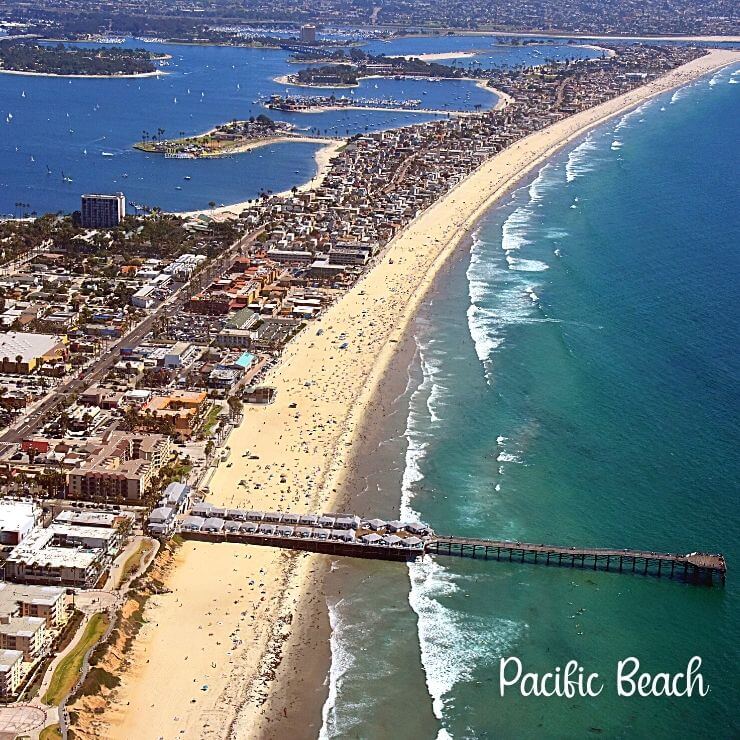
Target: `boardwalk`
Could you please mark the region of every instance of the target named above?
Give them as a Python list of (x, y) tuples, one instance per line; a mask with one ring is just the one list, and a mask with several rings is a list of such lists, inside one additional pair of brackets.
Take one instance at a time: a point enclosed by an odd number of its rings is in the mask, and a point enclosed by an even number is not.
[(414, 560), (426, 554), (475, 558), (479, 559), (596, 570), (682, 579), (688, 582), (701, 584), (724, 583), (726, 574), (726, 562), (720, 554), (692, 553), (685, 555), (639, 550), (566, 547), (508, 541), (439, 536), (423, 524), (367, 519), (345, 514), (301, 515), (284, 512), (264, 512), (218, 509), (208, 504), (194, 506), (191, 515), (180, 520), (178, 530), (184, 538), (216, 542), (234, 542), (353, 557), (402, 561)]

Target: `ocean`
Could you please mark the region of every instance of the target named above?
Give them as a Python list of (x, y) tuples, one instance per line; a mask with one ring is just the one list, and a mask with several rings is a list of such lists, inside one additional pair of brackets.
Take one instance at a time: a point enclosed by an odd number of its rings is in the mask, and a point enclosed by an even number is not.
[[(736, 707), (740, 589), (736, 575), (740, 519), (738, 431), (739, 253), (740, 69), (726, 70), (654, 100), (601, 126), (556, 157), (482, 218), (467, 249), (460, 249), (440, 278), (414, 323), (410, 359), (374, 454), (358, 504), (381, 515), (423, 520), (442, 533), (577, 546), (614, 546), (673, 552), (723, 551), (730, 567), (726, 587), (697, 587), (664, 579), (429, 556), (411, 565), (336, 561), (329, 579), (332, 662), (322, 735), (326, 738), (658, 738), (737, 737), (740, 732)], [(499, 696), (499, 659), (516, 655), (526, 670), (542, 674), (574, 660), (601, 677), (605, 688), (597, 698), (524, 698), (512, 689)], [(627, 698), (616, 695), (617, 661), (636, 656), (643, 671), (677, 673), (697, 654), (710, 691), (705, 698)]]
[[(315, 153), (320, 144), (294, 143), (269, 146), (238, 155), (216, 159), (176, 160), (132, 149), (144, 131), (154, 135), (162, 128), (166, 139), (201, 133), (227, 121), (263, 114), (292, 123), (298, 133), (343, 137), (367, 131), (392, 128), (442, 117), (416, 113), (362, 110), (285, 114), (267, 110), (262, 103), (272, 94), (311, 94), (311, 90), (277, 84), (276, 78), (296, 72), (301, 66), (289, 62), (289, 53), (283, 50), (151, 43), (128, 39), (125, 47), (142, 47), (171, 57), (163, 68), (167, 75), (155, 78), (113, 79), (76, 79), (0, 74), (0, 217), (78, 209), (82, 192), (124, 192), (130, 202), (176, 211), (208, 208), (208, 203), (231, 204), (258, 197), (261, 192), (282, 192), (311, 179), (316, 172)], [(366, 79), (354, 90), (320, 89), (317, 94), (353, 95), (360, 98), (418, 99), (429, 110), (474, 110), (476, 105), (492, 108), (497, 97), (468, 80)], [(475, 61), (483, 66), (540, 63), (543, 58), (541, 48), (498, 45), (494, 36), (479, 39)], [(561, 43), (546, 46), (548, 58), (558, 59), (599, 56), (598, 50)], [(366, 46), (371, 53), (417, 53), (418, 40), (410, 39), (387, 44), (372, 42)], [(422, 48), (454, 52), (463, 41), (456, 38), (432, 39)]]

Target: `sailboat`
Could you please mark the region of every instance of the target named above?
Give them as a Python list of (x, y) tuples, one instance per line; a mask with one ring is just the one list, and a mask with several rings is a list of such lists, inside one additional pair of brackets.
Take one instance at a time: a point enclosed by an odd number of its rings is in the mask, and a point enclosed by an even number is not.
[(47, 176), (48, 176), (52, 174), (52, 172), (47, 163), (46, 167), (47, 173), (46, 172)]
[(24, 98), (26, 97), (26, 95), (25, 91), (22, 91), (21, 97)]

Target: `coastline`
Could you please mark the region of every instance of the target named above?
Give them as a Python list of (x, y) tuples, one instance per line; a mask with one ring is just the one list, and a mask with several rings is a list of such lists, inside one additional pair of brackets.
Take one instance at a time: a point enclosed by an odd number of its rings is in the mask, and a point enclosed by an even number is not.
[(16, 70), (11, 70), (0, 68), (0, 73), (5, 74), (10, 74), (30, 76), (52, 77), (74, 79), (130, 79), (164, 76), (170, 73), (160, 70), (156, 70), (144, 73), (103, 75), (77, 74), (63, 74), (39, 72)]
[[(551, 156), (593, 128), (654, 97), (739, 60), (739, 54), (721, 50), (695, 60), (639, 88), (527, 136), (481, 165), (478, 169), (420, 215), (390, 243), (376, 265), (322, 317), (323, 336), (309, 328), (287, 346), (282, 359), (265, 381), (278, 388), (277, 401), (267, 408), (246, 407), (242, 424), (231, 435), (230, 468), (219, 466), (211, 484), (213, 502), (221, 505), (313, 511), (330, 509), (347, 496), (359, 471), (357, 459), (376, 398), (382, 399), (385, 380), (419, 306), (445, 264), (455, 254), (482, 214)], [(230, 731), (241, 737), (275, 736), (276, 720), (300, 719), (279, 708), (280, 678), (294, 659), (289, 652), (275, 686), (271, 684), (283, 649), (300, 631), (285, 624), (285, 614), (294, 608), (306, 630), (312, 609), (322, 608), (313, 579), (321, 556), (301, 556), (286, 586), (284, 563), (264, 563), (264, 599), (277, 601), (270, 617), (286, 627), (269, 636), (264, 658), (256, 665), (253, 656), (239, 655), (234, 674), (212, 676), (206, 699), (189, 705), (190, 694), (163, 697), (159, 681), (175, 663), (181, 638), (178, 624), (163, 612), (147, 610), (147, 618), (165, 622), (158, 630), (151, 629), (139, 644), (137, 654), (147, 653), (149, 663), (136, 662), (137, 681), (132, 692), (128, 673), (116, 699), (122, 721), (113, 736), (130, 736), (135, 723), (154, 737), (173, 729), (171, 717), (179, 717), (191, 731), (203, 731), (195, 722), (208, 721), (208, 735), (223, 736)], [(198, 545), (175, 573), (177, 578), (202, 582), (208, 579), (224, 545)], [(196, 632), (188, 651), (213, 650), (212, 641)], [(226, 642), (234, 621), (208, 628)], [(351, 346), (346, 352), (336, 351), (337, 336), (345, 330)], [(237, 708), (227, 705), (236, 690), (248, 699)], [(318, 650), (302, 658), (302, 667), (322, 660)], [(241, 457), (247, 447), (261, 459), (256, 464)], [(238, 552), (258, 558), (261, 548), (242, 547)], [(260, 489), (240, 488), (238, 482), (243, 477), (251, 483), (260, 483)], [(287, 483), (278, 483), (275, 466)], [(158, 700), (156, 710), (147, 708), (152, 699)], [(293, 399), (298, 401), (298, 410), (289, 409)], [(249, 577), (234, 567), (243, 582)], [(301, 727), (312, 724), (304, 714)], [(269, 689), (271, 698), (265, 705), (263, 697)], [(311, 708), (313, 724), (318, 710)]]
[[(286, 133), (278, 136), (274, 136), (251, 140), (233, 147), (212, 152), (208, 152), (192, 157), (192, 159), (208, 159), (221, 158), (237, 154), (241, 154), (266, 146), (275, 144), (295, 142), (300, 143), (323, 143), (327, 141), (337, 141), (326, 137), (314, 137), (298, 135), (294, 135)], [(162, 152), (151, 151), (142, 148), (136, 144), (132, 145), (132, 148), (147, 154), (151, 154), (164, 156)], [(209, 131), (195, 135), (190, 138), (200, 138), (215, 133), (217, 129), (212, 129)]]
[[(331, 160), (338, 150), (346, 144), (346, 140), (296, 136), (289, 138), (282, 138), (266, 142), (260, 142), (258, 146), (248, 147), (242, 152), (231, 151), (230, 153), (242, 153), (266, 144), (305, 143), (324, 143), (315, 153), (314, 158), (316, 165), (316, 172), (311, 179), (296, 187), (297, 192), (303, 192), (320, 186), (330, 167)], [(237, 218), (240, 213), (251, 205), (252, 200), (247, 200), (222, 206), (213, 209), (207, 208), (181, 212), (171, 212), (173, 215), (188, 218), (204, 214), (210, 216), (221, 216), (229, 218)], [(290, 195), (292, 190), (286, 190), (273, 195), (280, 197)]]

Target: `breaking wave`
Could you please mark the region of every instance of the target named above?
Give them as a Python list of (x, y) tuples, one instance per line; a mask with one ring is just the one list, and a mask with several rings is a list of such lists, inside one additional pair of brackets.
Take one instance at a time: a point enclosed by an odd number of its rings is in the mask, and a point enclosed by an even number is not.
[(571, 151), (568, 156), (565, 169), (566, 177), (566, 182), (570, 183), (579, 177), (594, 170), (593, 152), (597, 149), (597, 144), (590, 134), (585, 140)]

